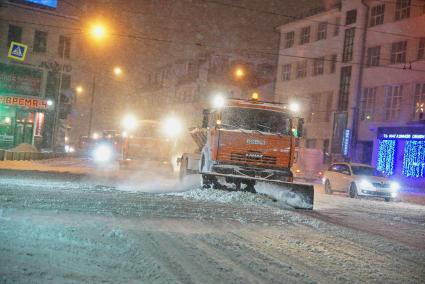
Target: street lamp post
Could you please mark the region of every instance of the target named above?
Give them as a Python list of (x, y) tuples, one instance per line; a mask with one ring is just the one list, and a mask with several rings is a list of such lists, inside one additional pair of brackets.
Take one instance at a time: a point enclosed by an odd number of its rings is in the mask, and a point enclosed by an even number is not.
[(96, 74), (94, 74), (93, 77), (92, 88), (91, 95), (91, 99), (89, 113), (89, 120), (87, 137), (90, 138), (91, 133), (92, 129), (93, 112), (94, 102), (95, 93), (96, 83)]

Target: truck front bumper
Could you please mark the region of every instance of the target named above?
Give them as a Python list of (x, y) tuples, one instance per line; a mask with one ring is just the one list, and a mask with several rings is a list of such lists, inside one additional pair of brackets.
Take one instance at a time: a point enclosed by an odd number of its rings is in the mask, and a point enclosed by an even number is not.
[(217, 164), (212, 166), (212, 172), (218, 173), (224, 175), (237, 176), (251, 178), (257, 178), (269, 180), (277, 180), (289, 182), (293, 182), (293, 176), (292, 172), (288, 169), (268, 169), (253, 167), (246, 167), (231, 165), (221, 164)]

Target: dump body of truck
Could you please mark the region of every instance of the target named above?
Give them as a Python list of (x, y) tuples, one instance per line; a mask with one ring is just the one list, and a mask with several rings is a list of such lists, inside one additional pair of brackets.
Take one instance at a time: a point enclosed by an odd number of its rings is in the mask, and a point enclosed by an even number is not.
[[(192, 129), (190, 133), (199, 147), (200, 155), (183, 155), (182, 160), (199, 157), (199, 172), (202, 177), (203, 186), (221, 188), (225, 185), (234, 184), (235, 188), (255, 192), (255, 184), (260, 181), (281, 185), (294, 194), (298, 194), (304, 201), (300, 208), (313, 209), (314, 188), (310, 185), (294, 183), (291, 168), (294, 160), (295, 150), (295, 142), (294, 129), (297, 119), (292, 117), (284, 105), (253, 100), (228, 100), (223, 107), (209, 110), (204, 113), (204, 127)], [(193, 172), (193, 168), (186, 168), (185, 171)]]

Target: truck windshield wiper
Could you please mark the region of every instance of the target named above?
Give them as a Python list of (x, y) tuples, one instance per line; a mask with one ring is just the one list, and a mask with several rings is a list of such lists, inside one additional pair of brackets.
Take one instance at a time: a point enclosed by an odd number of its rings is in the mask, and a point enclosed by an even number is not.
[(267, 129), (270, 133), (271, 131), (271, 127), (265, 126), (267, 125), (257, 124), (257, 126)]

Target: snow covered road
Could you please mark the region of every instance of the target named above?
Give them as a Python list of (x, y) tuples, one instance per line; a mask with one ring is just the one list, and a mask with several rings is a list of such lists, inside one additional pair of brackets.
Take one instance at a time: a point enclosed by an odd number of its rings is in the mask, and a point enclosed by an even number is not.
[(120, 186), (110, 180), (91, 179), (85, 176), (66, 174), (49, 174), (13, 171), (0, 171), (0, 283), (73, 283), (80, 282), (101, 283), (348, 283), (363, 282), (400, 283), (423, 283), (425, 276), (425, 206), (399, 202), (390, 203), (374, 200), (353, 200), (340, 196), (316, 195), (315, 211), (295, 211), (264, 196), (247, 193), (197, 189), (196, 179), (181, 186), (171, 181), (142, 184)]

